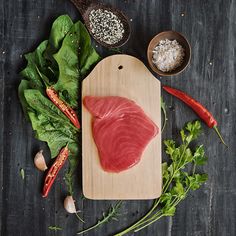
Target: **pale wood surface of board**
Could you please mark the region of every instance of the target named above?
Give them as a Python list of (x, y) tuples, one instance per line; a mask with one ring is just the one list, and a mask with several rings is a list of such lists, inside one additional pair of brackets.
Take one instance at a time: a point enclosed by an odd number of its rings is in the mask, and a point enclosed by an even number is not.
[[(151, 140), (145, 150), (139, 163), (133, 167), (125, 171), (118, 173), (109, 173), (104, 171), (100, 165), (99, 156), (96, 145), (93, 138), (92, 129), (92, 116), (83, 105), (82, 110), (82, 122), (83, 126), (82, 135), (83, 190), (84, 195), (90, 199), (154, 199), (161, 195), (161, 135), (160, 131), (155, 138)], [(83, 82), (82, 87), (82, 99), (86, 96), (119, 96), (128, 98), (136, 102), (155, 123), (160, 129), (161, 125), (160, 89), (160, 82), (153, 76), (142, 62), (134, 57), (126, 55), (115, 55), (106, 58), (100, 62)]]

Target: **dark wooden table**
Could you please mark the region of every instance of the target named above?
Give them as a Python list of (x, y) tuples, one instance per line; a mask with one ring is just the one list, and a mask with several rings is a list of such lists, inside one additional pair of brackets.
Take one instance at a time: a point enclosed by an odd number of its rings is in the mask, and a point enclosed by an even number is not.
[[(172, 29), (183, 33), (189, 40), (192, 47), (192, 57), (191, 64), (183, 74), (170, 78), (159, 78), (163, 84), (167, 84), (186, 91), (204, 104), (210, 109), (219, 122), (220, 129), (230, 147), (228, 150), (221, 144), (215, 133), (204, 125), (204, 133), (201, 137), (201, 141), (205, 146), (209, 160), (205, 170), (209, 175), (209, 180), (201, 189), (193, 193), (179, 205), (176, 215), (172, 218), (164, 218), (136, 235), (181, 236), (189, 235), (200, 236), (206, 235), (213, 236), (232, 236), (236, 235), (236, 127), (235, 93), (236, 89), (236, 0), (230, 0), (136, 0), (106, 0), (105, 2), (124, 10), (131, 21), (132, 33), (130, 40), (121, 50), (125, 53), (133, 55), (147, 63), (146, 50), (148, 43), (156, 33), (165, 30)], [(24, 116), (18, 99), (17, 90), (20, 80), (18, 73), (26, 65), (21, 55), (34, 49), (37, 44), (48, 37), (51, 24), (55, 18), (61, 14), (68, 14), (75, 20), (81, 17), (69, 0), (7, 0), (0, 2), (0, 115), (0, 185), (1, 189), (0, 200), (0, 230), (1, 236), (37, 236), (58, 235), (71, 236), (84, 226), (72, 215), (67, 215), (63, 208), (63, 199), (66, 193), (62, 172), (48, 200), (42, 199), (40, 192), (43, 174), (35, 170), (32, 159), (34, 154), (39, 148), (43, 148), (47, 156), (49, 155), (45, 144), (36, 140), (29, 123)], [(152, 201), (126, 201), (122, 209), (123, 214), (119, 222), (112, 222), (87, 235), (106, 236), (118, 231), (127, 226), (145, 213), (151, 205)], [(188, 121), (196, 119), (195, 114), (180, 102), (164, 93), (163, 95), (168, 107), (168, 124), (162, 138), (176, 138), (178, 130)], [(83, 216), (86, 221), (85, 227), (94, 223), (108, 207), (111, 202), (107, 201), (99, 201), (81, 200), (81, 184), (78, 180), (77, 189), (77, 205), (83, 212)], [(51, 225), (61, 226), (63, 230), (56, 233), (47, 228)], [(112, 52), (98, 46), (98, 51), (105, 56)], [(21, 167), (25, 170), (25, 180), (21, 179), (20, 172)]]

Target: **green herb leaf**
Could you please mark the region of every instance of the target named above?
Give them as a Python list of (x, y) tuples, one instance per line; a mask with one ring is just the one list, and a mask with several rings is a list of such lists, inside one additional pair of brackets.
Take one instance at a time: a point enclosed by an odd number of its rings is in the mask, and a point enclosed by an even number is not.
[(48, 229), (54, 231), (61, 231), (63, 229), (61, 227), (55, 226), (49, 226)]
[(78, 146), (75, 150), (75, 146), (77, 146), (77, 138), (78, 132), (62, 112), (48, 99), (41, 94), (38, 90), (29, 89), (24, 91), (25, 98), (30, 108), (28, 112), (29, 117), (31, 121), (33, 130), (36, 132), (36, 136), (39, 140), (47, 142), (51, 152), (51, 157), (56, 157), (63, 146), (64, 147), (68, 142), (69, 146), (70, 154), (71, 156), (71, 150), (72, 148), (75, 156), (76, 156), (78, 152)]
[(194, 121), (196, 122), (188, 122), (186, 126), (186, 130), (190, 133), (189, 134), (186, 138), (186, 140), (188, 144), (192, 141), (194, 140), (200, 135), (201, 131), (201, 123), (198, 121)]
[(182, 183), (181, 182), (177, 182), (173, 188), (172, 190), (172, 194), (175, 196), (183, 197), (181, 196), (185, 195), (185, 190)]
[(60, 48), (63, 40), (65, 36), (66, 36), (73, 25), (73, 23), (71, 19), (68, 15), (63, 15), (61, 16), (60, 16), (54, 21), (51, 29), (49, 38), (48, 43), (46, 49), (44, 53), (45, 58), (46, 58), (51, 62), (50, 66), (54, 72), (58, 71), (58, 66), (56, 62), (53, 57), (53, 53), (54, 55)]
[(174, 206), (169, 206), (171, 207), (167, 206), (169, 207), (164, 207), (162, 210), (162, 214), (165, 216), (173, 216), (174, 215), (176, 211), (176, 207)]
[[(44, 59), (43, 54), (46, 48), (48, 42), (49, 41), (45, 40), (38, 46), (34, 52), (26, 54), (25, 57), (25, 58), (27, 61), (27, 67), (23, 70), (20, 73), (20, 75), (27, 79), (29, 84), (28, 87), (35, 89), (37, 89), (42, 92), (44, 91), (44, 85), (39, 74), (38, 75), (37, 67), (42, 70), (43, 70), (44, 67), (46, 70), (47, 64), (45, 58)], [(23, 93), (20, 90), (21, 94)], [(22, 86), (21, 88), (18, 89), (22, 89)]]
[(163, 162), (165, 163), (162, 163), (162, 172), (163, 180), (165, 181), (169, 179), (168, 165), (167, 162)]
[(171, 140), (165, 140), (164, 143), (166, 147), (166, 154), (170, 155), (171, 159), (176, 148), (175, 145), (175, 141)]
[(207, 174), (195, 174), (189, 177), (190, 183), (190, 189), (195, 190), (197, 190), (206, 180), (207, 182), (208, 177)]
[(196, 149), (194, 154), (193, 159), (196, 165), (204, 165), (207, 161), (207, 156), (206, 158), (205, 153), (203, 145), (200, 146), (196, 148), (198, 149)]
[(25, 173), (23, 168), (20, 169), (20, 174), (23, 181), (25, 178)]
[(164, 204), (169, 205), (171, 203), (173, 196), (172, 194), (168, 192), (169, 193), (165, 193), (161, 195), (160, 200), (161, 203), (166, 203)]
[(59, 68), (59, 77), (57, 83), (53, 86), (58, 92), (59, 90), (60, 97), (73, 107), (77, 107), (78, 102), (80, 83), (82, 79), (94, 63), (96, 63), (100, 58), (96, 52), (92, 47), (90, 38), (85, 27), (81, 22), (76, 22), (70, 29), (68, 33), (63, 40), (62, 45), (58, 52), (55, 54), (53, 56), (57, 63)]

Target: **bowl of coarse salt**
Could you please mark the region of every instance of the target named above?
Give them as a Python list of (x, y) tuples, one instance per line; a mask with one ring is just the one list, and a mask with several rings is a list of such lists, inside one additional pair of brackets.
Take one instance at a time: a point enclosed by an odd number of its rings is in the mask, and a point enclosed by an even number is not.
[(181, 34), (177, 32), (173, 31), (165, 31), (158, 34), (153, 38), (149, 44), (147, 52), (147, 56), (149, 64), (152, 70), (161, 76), (171, 76), (176, 75), (183, 71), (188, 65), (190, 61), (191, 55), (191, 48), (189, 43), (185, 37)]

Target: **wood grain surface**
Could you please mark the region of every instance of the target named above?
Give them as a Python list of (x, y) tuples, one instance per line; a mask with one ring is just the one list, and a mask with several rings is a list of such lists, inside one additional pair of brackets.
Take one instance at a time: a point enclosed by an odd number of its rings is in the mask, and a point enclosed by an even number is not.
[[(92, 199), (154, 199), (160, 196), (162, 187), (161, 164), (161, 134), (160, 129), (158, 134), (149, 142), (138, 164), (127, 170), (119, 173), (110, 173), (103, 170), (99, 161), (99, 154), (93, 138), (91, 122), (92, 117), (89, 111), (82, 105), (82, 151), (83, 193), (87, 198)], [(161, 127), (161, 105), (160, 82), (153, 76), (142, 62), (135, 57), (122, 54), (124, 55), (115, 55), (107, 57), (97, 64), (91, 73), (82, 81), (82, 99), (86, 96), (118, 96), (130, 99), (142, 108), (147, 116), (159, 127)]]
[[(163, 84), (169, 85), (185, 91), (204, 104), (215, 116), (219, 122), (219, 127), (230, 148), (226, 149), (220, 143), (215, 133), (204, 125), (201, 140), (205, 147), (209, 160), (207, 166), (203, 168), (209, 175), (209, 180), (201, 189), (191, 194), (180, 204), (174, 217), (162, 219), (136, 235), (149, 236), (236, 236), (236, 144), (236, 108), (235, 101), (236, 81), (235, 77), (236, 69), (236, 0), (230, 0), (125, 0), (103, 0), (108, 3), (123, 10), (131, 20), (132, 32), (130, 40), (121, 50), (125, 53), (135, 56), (147, 64), (146, 51), (149, 42), (155, 34), (164, 30), (175, 30), (184, 34), (191, 44), (192, 50), (192, 58), (189, 66), (182, 74), (173, 77), (159, 78)], [(29, 122), (25, 119), (18, 99), (17, 90), (20, 80), (19, 72), (26, 64), (21, 55), (34, 49), (39, 42), (47, 38), (53, 20), (61, 14), (67, 13), (74, 19), (80, 19), (80, 15), (68, 0), (7, 0), (0, 2), (0, 153), (0, 236), (41, 236), (58, 235), (69, 236), (76, 235), (77, 231), (94, 223), (109, 206), (112, 201), (94, 201), (81, 199), (81, 169), (77, 171), (79, 183), (76, 190), (77, 197), (76, 202), (77, 206), (82, 212), (82, 217), (87, 221), (84, 225), (77, 220), (75, 216), (66, 214), (63, 208), (63, 200), (66, 194), (63, 178), (63, 169), (48, 199), (42, 199), (40, 193), (43, 175), (34, 169), (32, 157), (42, 147), (49, 162), (49, 153), (45, 145), (35, 139)], [(114, 221), (86, 235), (93, 236), (109, 236), (131, 224), (140, 217), (150, 208), (152, 201), (125, 201), (122, 208), (123, 213), (118, 222)], [(188, 121), (196, 119), (196, 115), (182, 103), (163, 92), (164, 99), (168, 107), (168, 123), (162, 139), (177, 138), (179, 129)], [(96, 49), (104, 56), (113, 54), (113, 52), (99, 46)], [(56, 225), (62, 227), (63, 231), (54, 232), (47, 228)], [(22, 167), (25, 171), (25, 179), (21, 180), (20, 171)]]

